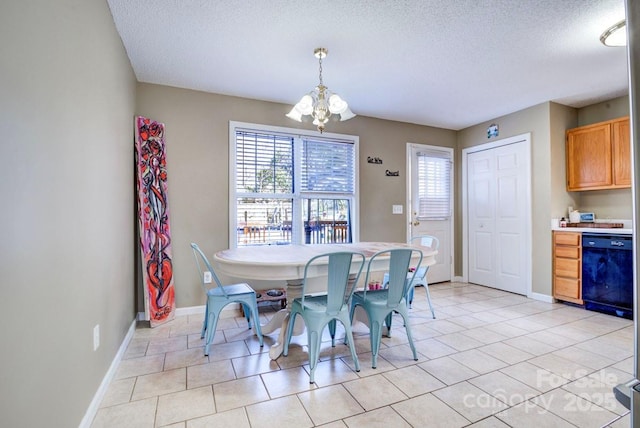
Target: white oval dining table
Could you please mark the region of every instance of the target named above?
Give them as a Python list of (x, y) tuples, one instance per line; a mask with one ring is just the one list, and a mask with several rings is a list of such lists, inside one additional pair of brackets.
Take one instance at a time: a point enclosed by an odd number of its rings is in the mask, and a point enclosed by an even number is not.
[[(357, 243), (334, 244), (250, 246), (224, 250), (215, 253), (213, 259), (219, 271), (224, 274), (234, 278), (250, 280), (281, 280), (287, 283), (287, 298), (289, 302), (294, 298), (300, 296), (305, 266), (308, 260), (317, 255), (331, 252), (350, 251), (364, 253), (367, 262), (372, 255), (380, 251), (396, 248), (413, 248), (421, 250), (423, 254), (422, 266), (434, 265), (437, 252), (427, 248), (405, 243), (379, 242), (361, 242)], [(277, 341), (271, 346), (269, 353), (272, 360), (276, 359), (282, 354), (284, 337), (289, 320), (289, 309), (283, 309), (278, 312), (267, 324), (261, 327), (264, 334), (270, 334), (279, 328), (280, 332)], [(308, 273), (308, 277), (317, 277), (326, 275), (327, 265), (321, 263), (313, 266)], [(294, 333), (296, 335), (302, 334), (304, 327), (301, 317), (297, 317)], [(370, 266), (372, 270), (384, 270), (388, 268), (383, 258), (379, 258), (378, 264)]]

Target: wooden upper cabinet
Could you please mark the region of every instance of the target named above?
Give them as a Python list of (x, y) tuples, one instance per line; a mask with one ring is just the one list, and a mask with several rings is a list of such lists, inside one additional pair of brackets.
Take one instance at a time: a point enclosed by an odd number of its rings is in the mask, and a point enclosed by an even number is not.
[(573, 191), (606, 189), (630, 187), (631, 183), (629, 118), (623, 118), (572, 129), (566, 131), (566, 145), (567, 191)]
[(612, 122), (613, 166), (613, 171), (614, 185), (617, 187), (631, 187), (631, 156), (630, 133), (630, 123), (628, 118), (623, 119)]

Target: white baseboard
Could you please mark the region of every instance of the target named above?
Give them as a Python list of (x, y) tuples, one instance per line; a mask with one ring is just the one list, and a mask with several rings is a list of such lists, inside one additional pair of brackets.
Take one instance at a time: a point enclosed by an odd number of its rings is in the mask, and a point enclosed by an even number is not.
[[(554, 303), (556, 300), (551, 296), (540, 293), (531, 292), (527, 297), (535, 300), (550, 303)], [(452, 282), (461, 282), (466, 283), (464, 277), (457, 276), (452, 279)]]
[(532, 299), (548, 303), (552, 303), (556, 300), (551, 296), (539, 293), (532, 292), (528, 297)]
[[(205, 310), (205, 306), (201, 304), (200, 306), (196, 306), (180, 308), (175, 308), (175, 316), (196, 315), (203, 314)], [(222, 311), (236, 311), (240, 309), (240, 304), (229, 304), (224, 307)], [(148, 321), (145, 316), (145, 312), (138, 312), (137, 317), (137, 321)]]
[(125, 352), (134, 334), (137, 321), (134, 319), (129, 328), (126, 335), (101, 383), (92, 400), (78, 428), (89, 428), (93, 421), (101, 403), (105, 395), (109, 385), (113, 378)]
[[(176, 316), (195, 315), (204, 314), (205, 310), (205, 305), (200, 305), (202, 306), (196, 306), (181, 308), (176, 308)], [(236, 305), (228, 305), (228, 307), (223, 308), (223, 311), (231, 309)]]

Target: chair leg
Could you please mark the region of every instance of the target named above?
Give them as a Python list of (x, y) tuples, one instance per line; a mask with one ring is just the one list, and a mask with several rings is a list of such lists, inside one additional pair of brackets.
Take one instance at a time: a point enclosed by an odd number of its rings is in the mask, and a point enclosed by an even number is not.
[(247, 321), (248, 327), (248, 329), (251, 329), (251, 314), (252, 308), (250, 308), (250, 306), (244, 303), (242, 303), (242, 309)]
[(360, 367), (359, 362), (355, 348), (355, 343), (353, 337), (352, 330), (350, 324), (346, 324), (348, 320), (341, 319), (341, 323), (342, 322), (345, 329), (345, 338), (348, 342), (350, 349), (351, 355), (355, 366), (356, 372), (360, 372)]
[(335, 339), (336, 325), (336, 321), (337, 320), (333, 319), (329, 321), (328, 325), (331, 339), (332, 339), (332, 347), (335, 347)]
[(255, 328), (255, 333), (257, 336), (259, 340), (260, 347), (264, 347), (263, 339), (263, 335), (261, 330), (261, 326), (259, 316), (259, 312), (256, 303), (256, 305), (251, 308), (251, 309), (253, 313), (253, 320)]
[[(353, 320), (356, 306), (352, 299), (351, 305), (350, 303), (349, 317), (349, 321), (350, 325), (353, 325)], [(347, 337), (345, 336), (344, 344), (347, 344)]]
[(320, 349), (322, 332), (315, 331), (307, 327), (308, 337), (309, 354), (310, 372), (310, 384), (315, 383), (314, 378), (315, 371), (319, 357), (319, 351)]
[(391, 338), (391, 328), (393, 312), (390, 312), (385, 318), (385, 323), (387, 327), (387, 337)]
[(207, 301), (205, 308), (205, 314), (202, 328), (201, 333), (201, 339), (204, 339), (208, 320), (208, 308), (209, 306)]
[(218, 319), (218, 314), (213, 311), (209, 311), (207, 315), (206, 315), (208, 322), (207, 321), (205, 346), (204, 355), (207, 356), (209, 355), (210, 346), (212, 342), (214, 337)]
[(298, 314), (298, 312), (296, 312), (292, 311), (289, 315), (288, 325), (284, 339), (283, 348), (283, 356), (288, 356), (289, 345), (292, 335), (295, 323), (295, 319)]
[(430, 296), (429, 288), (428, 284), (425, 283), (424, 287), (426, 292), (427, 300), (428, 303), (432, 314), (433, 319), (435, 319), (436, 318), (433, 306), (432, 305), (431, 299)]
[(409, 289), (407, 299), (408, 306), (411, 310), (412, 307), (412, 303), (414, 298), (414, 294), (415, 286), (411, 285)]
[(377, 365), (377, 358), (382, 335), (381, 324), (379, 321), (370, 319), (370, 338), (372, 353), (372, 368), (376, 369)]
[(418, 361), (416, 349), (413, 341), (412, 336), (411, 329), (408, 321), (408, 313), (404, 310), (400, 310), (399, 312), (402, 317), (403, 317), (407, 336), (411, 350), (412, 350), (414, 361)]

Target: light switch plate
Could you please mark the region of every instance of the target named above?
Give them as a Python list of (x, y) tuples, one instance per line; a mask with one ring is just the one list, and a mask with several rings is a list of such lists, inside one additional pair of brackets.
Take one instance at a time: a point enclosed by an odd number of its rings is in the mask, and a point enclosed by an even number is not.
[(212, 276), (210, 271), (205, 271), (204, 274), (204, 283), (208, 284), (212, 282)]
[(403, 212), (403, 206), (401, 205), (393, 205), (392, 208), (392, 214), (402, 214)]

